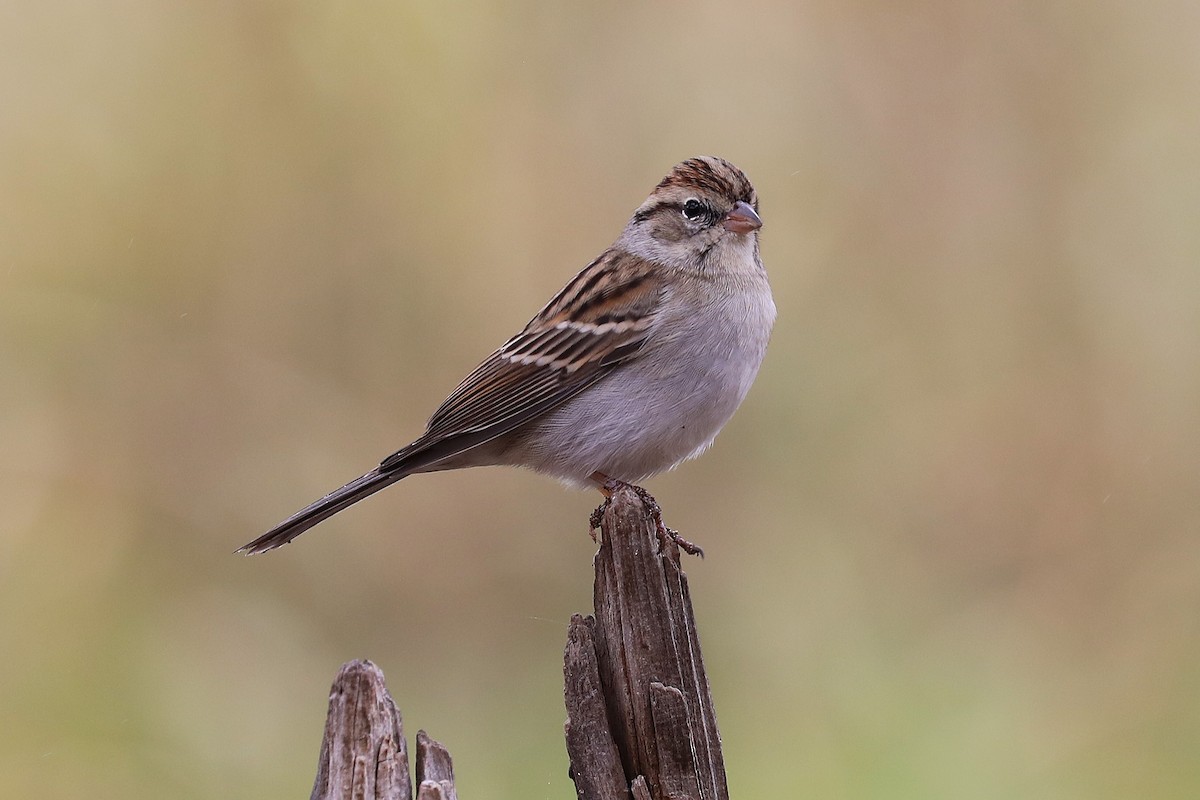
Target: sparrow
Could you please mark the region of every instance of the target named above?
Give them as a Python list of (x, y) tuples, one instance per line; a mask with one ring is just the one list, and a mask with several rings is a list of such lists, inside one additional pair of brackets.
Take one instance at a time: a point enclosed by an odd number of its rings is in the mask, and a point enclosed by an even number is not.
[(597, 487), (607, 496), (620, 484), (632, 485), (704, 453), (744, 399), (764, 358), (776, 311), (759, 250), (758, 232), (762, 225), (755, 190), (741, 169), (717, 157), (696, 157), (675, 165), (634, 213), (614, 243), (566, 284), (524, 327), (469, 374), (433, 414), (423, 435), (366, 473), (297, 512), (237, 552), (259, 554), (288, 543), (314, 525), (411, 474), (488, 465), (525, 466), (576, 487)]

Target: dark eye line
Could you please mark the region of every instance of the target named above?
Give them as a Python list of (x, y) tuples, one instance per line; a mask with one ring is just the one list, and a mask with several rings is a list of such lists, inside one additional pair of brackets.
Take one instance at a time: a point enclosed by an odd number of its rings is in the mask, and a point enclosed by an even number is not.
[(706, 221), (710, 224), (719, 218), (720, 214), (706, 202), (695, 198), (687, 198), (691, 200), (696, 200), (702, 205), (704, 210), (703, 215), (693, 220), (682, 214), (686, 201), (661, 201), (651, 207), (639, 211), (634, 214), (634, 220), (638, 222), (644, 221), (656, 215), (666, 211), (683, 216), (693, 222), (701, 222)]

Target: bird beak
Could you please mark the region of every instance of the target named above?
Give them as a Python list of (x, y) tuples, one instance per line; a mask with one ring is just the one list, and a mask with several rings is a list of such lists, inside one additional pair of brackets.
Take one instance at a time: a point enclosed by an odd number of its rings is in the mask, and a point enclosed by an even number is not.
[(749, 233), (757, 230), (762, 227), (762, 221), (753, 208), (744, 201), (738, 201), (734, 208), (727, 213), (723, 220), (723, 227), (729, 231), (741, 234)]

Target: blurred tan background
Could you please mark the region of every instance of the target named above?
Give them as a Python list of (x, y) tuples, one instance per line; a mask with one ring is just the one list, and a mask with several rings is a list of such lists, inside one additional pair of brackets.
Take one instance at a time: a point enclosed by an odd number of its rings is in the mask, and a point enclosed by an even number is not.
[(600, 499), (520, 471), (487, 470), (414, 477), (264, 558), (233, 557), (230, 551), (413, 438), (452, 385), (607, 244), (668, 167), (691, 154), (721, 154), (756, 182), (765, 222), (762, 247), (781, 313), (768, 359), (748, 402), (705, 458), (650, 482), (671, 523), (707, 548), (708, 560), (688, 562), (735, 797), (872, 798), (1190, 798), (1200, 795), (1200, 19), (1195, 3), (660, 3), (651, 5), (232, 2), (90, 4), (0, 5), (0, 795), (17, 798), (253, 798), (306, 796), (313, 777), (329, 682), (343, 660), (368, 656), (383, 667), (412, 734), (423, 726), (452, 749), (464, 798), (572, 798), (562, 739), (561, 654), (569, 614), (590, 608), (589, 512)]

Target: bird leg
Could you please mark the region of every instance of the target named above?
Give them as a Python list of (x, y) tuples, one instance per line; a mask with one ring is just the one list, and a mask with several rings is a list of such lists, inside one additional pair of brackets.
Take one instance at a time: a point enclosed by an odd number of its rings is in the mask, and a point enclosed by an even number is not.
[(670, 541), (688, 554), (704, 557), (703, 549), (680, 535), (677, 531), (666, 526), (662, 518), (662, 509), (654, 497), (645, 488), (608, 477), (602, 473), (596, 472), (591, 477), (605, 498), (604, 502), (591, 513), (590, 522), (592, 539), (596, 540), (595, 531), (599, 529), (603, 515), (611, 503), (611, 497), (617, 490), (627, 487), (633, 490), (642, 501), (654, 520), (659, 538), (665, 544)]

